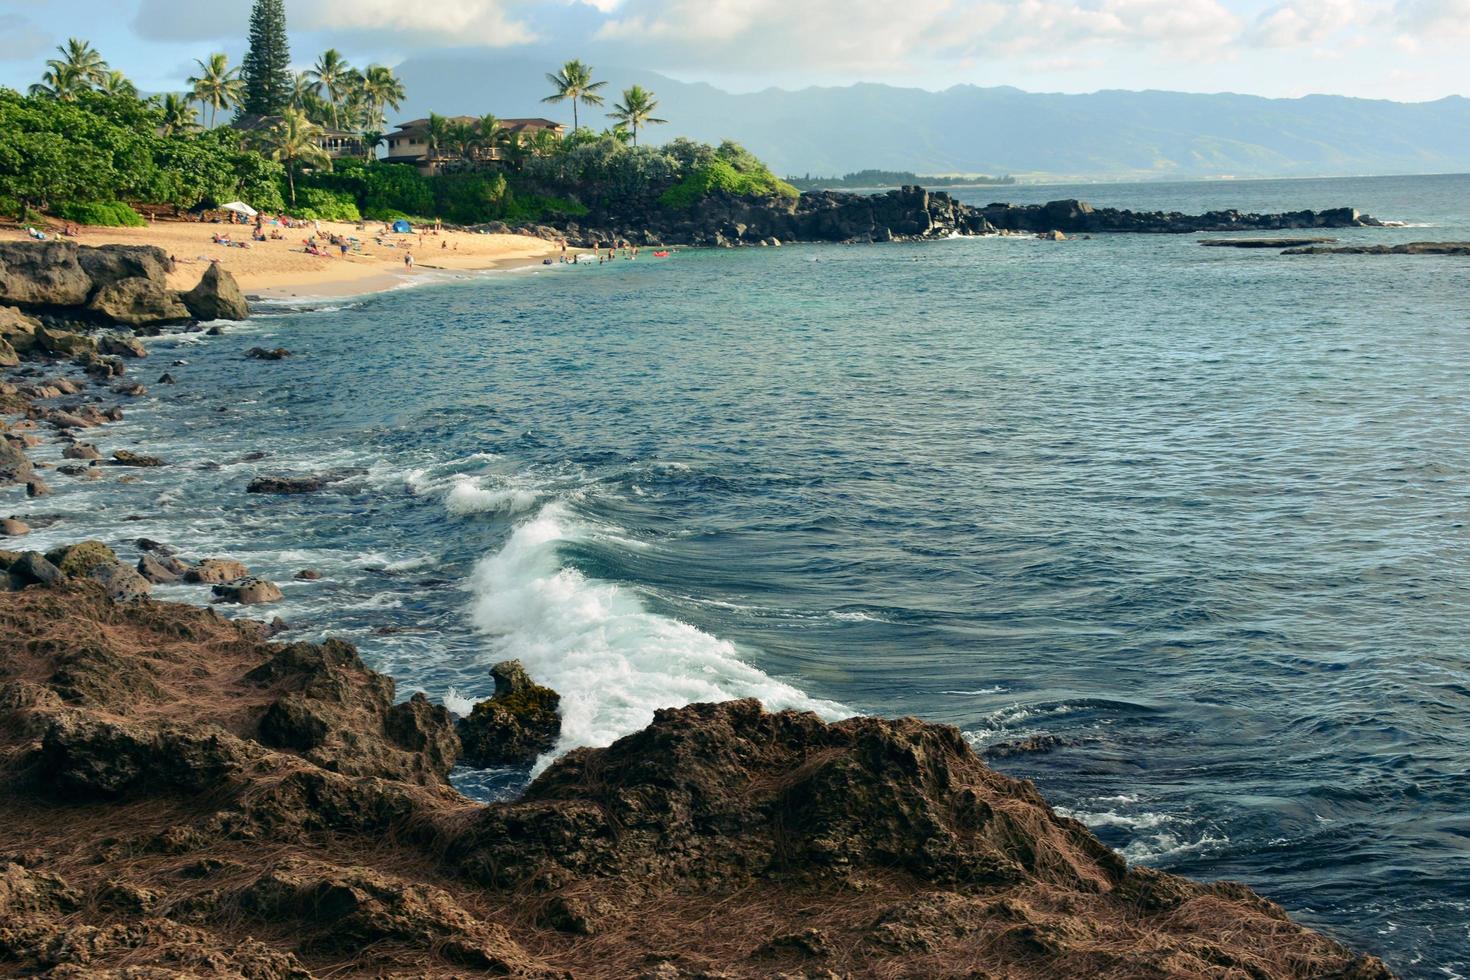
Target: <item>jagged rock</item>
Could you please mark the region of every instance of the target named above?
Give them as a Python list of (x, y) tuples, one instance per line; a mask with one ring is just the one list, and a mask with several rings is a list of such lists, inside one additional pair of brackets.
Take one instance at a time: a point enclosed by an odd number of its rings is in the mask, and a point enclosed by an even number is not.
[(260, 347), (254, 347), (247, 351), (246, 357), (262, 360), (280, 360), (285, 358), (291, 356), (291, 352), (283, 347), (279, 347), (272, 349), (268, 349)]
[(87, 577), (101, 584), (109, 597), (118, 602), (139, 600), (147, 597), (151, 591), (151, 582), (138, 572), (119, 563), (115, 562), (110, 564), (100, 564), (88, 570)]
[(128, 397), (140, 397), (147, 394), (148, 389), (142, 384), (138, 382), (128, 382), (112, 387), (114, 393)]
[(68, 576), (83, 576), (89, 574), (96, 567), (117, 564), (117, 556), (106, 544), (96, 540), (88, 540), (78, 543), (59, 547), (47, 552), (45, 558)]
[(303, 581), (316, 581), (322, 579), (322, 574), (318, 571), (314, 569), (304, 569), (295, 573), (294, 578)]
[(76, 244), (61, 242), (0, 242), (0, 302), (20, 306), (73, 307), (85, 304), (92, 289), (92, 281), (79, 263)]
[(245, 492), (256, 494), (304, 494), (320, 491), (329, 481), (325, 477), (314, 475), (310, 476), (263, 476), (250, 480)]
[(186, 582), (202, 584), (218, 584), (248, 577), (250, 572), (244, 565), (236, 561), (224, 559), (204, 559), (188, 569), (183, 576)]
[(134, 541), (134, 546), (141, 551), (152, 553), (159, 556), (170, 556), (176, 554), (175, 550), (167, 545), (149, 538), (141, 537)]
[(173, 376), (170, 373), (166, 372), (158, 378), (156, 383), (161, 384), (175, 384), (176, 382)]
[(149, 468), (160, 467), (166, 465), (164, 461), (157, 457), (135, 453), (128, 450), (117, 450), (113, 452), (112, 465), (134, 467)]
[(557, 693), (532, 681), (518, 660), (496, 664), (491, 671), (495, 684), (495, 694), (489, 699), (475, 704), (469, 716), (460, 720), (457, 727), (463, 748), (463, 760), (470, 765), (482, 767), (511, 764), (528, 764), (552, 747), (560, 733), (561, 722), (558, 712), (560, 697)]
[(432, 704), (422, 692), (417, 692), (408, 701), (397, 704), (388, 709), (385, 718), (385, 732), (393, 743), (410, 752), (422, 754), (432, 770), (446, 777), (461, 753), (461, 744), (451, 715), (444, 706)]
[(6, 536), (15, 537), (22, 536), (30, 532), (30, 526), (23, 521), (14, 517), (8, 518), (0, 519), (0, 536)]
[(82, 460), (99, 460), (103, 457), (93, 444), (74, 442), (65, 447), (62, 454), (64, 458)]
[(0, 485), (4, 485), (25, 482), (33, 477), (34, 469), (29, 459), (19, 446), (7, 439), (0, 438)]
[(148, 327), (183, 322), (189, 319), (188, 310), (173, 291), (169, 290), (165, 283), (139, 277), (115, 281), (99, 288), (88, 303), (87, 309), (114, 322), (135, 327)]
[(115, 333), (105, 333), (99, 337), (98, 342), (99, 353), (109, 355), (142, 358), (147, 356), (147, 351), (143, 344), (134, 337), (128, 337)]
[(97, 353), (97, 344), (92, 338), (73, 332), (52, 329), (43, 325), (37, 328), (34, 335), (37, 346), (44, 352), (56, 357), (74, 357)]
[(248, 303), (232, 274), (212, 262), (195, 288), (181, 295), (181, 300), (195, 318), (206, 321), (215, 320), (246, 320), (250, 314)]
[(0, 337), (0, 367), (13, 367), (19, 365), (20, 359), (18, 352), (15, 349), (5, 338)]
[(212, 591), (218, 601), (241, 604), (262, 604), (281, 600), (284, 596), (278, 586), (264, 579), (253, 577), (245, 577), (214, 585)]
[(37, 349), (36, 332), (41, 325), (37, 319), (9, 306), (0, 306), (0, 339), (4, 340), (12, 350), (18, 354), (25, 354)]
[(143, 724), (108, 720), (78, 712), (55, 715), (41, 742), (45, 780), (62, 795), (78, 798), (109, 798), (146, 787), (173, 788), (198, 792), (216, 787), (261, 752), (221, 730), (202, 730), (166, 724), (160, 727)]
[(168, 273), (174, 270), (174, 263), (163, 249), (156, 246), (115, 244), (95, 247), (79, 246), (77, 252), (78, 263), (90, 280), (93, 291), (113, 283), (138, 278), (164, 284)]
[(51, 495), (51, 490), (48, 484), (38, 477), (32, 477), (26, 484), (26, 493), (29, 498), (33, 498)]

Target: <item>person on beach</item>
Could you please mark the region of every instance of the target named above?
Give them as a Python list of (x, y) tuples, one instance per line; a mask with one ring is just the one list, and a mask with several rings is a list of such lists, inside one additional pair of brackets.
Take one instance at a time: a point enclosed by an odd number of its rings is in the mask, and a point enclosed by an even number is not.
[(414, 266), (414, 259), (412, 253), (410, 252), (405, 254), (404, 259), (404, 263), (407, 271), (412, 271)]

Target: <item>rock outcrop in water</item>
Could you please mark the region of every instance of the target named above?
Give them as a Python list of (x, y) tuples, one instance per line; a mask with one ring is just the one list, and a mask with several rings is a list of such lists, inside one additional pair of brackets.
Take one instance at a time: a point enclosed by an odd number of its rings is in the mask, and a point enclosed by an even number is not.
[(168, 287), (167, 276), (175, 267), (171, 258), (158, 247), (121, 245), (84, 246), (62, 241), (0, 242), (0, 308), (14, 308), (9, 312), (0, 312), (0, 320), (9, 323), (25, 313), (43, 314), (93, 325), (119, 325), (147, 330), (187, 321), (192, 317), (242, 319), (248, 315), (248, 306), (229, 272), (211, 263), (197, 288), (182, 294)]
[(266, 627), (179, 604), (110, 601), (100, 585), (61, 574), (0, 597), (0, 971), (66, 977), (524, 976), (529, 977), (1304, 977), (1364, 980), (1389, 976), (1382, 964), (1301, 926), (1241, 884), (1203, 884), (1128, 865), (1077, 821), (1057, 816), (1032, 786), (988, 770), (953, 727), (861, 717), (830, 725), (809, 714), (764, 712), (753, 700), (660, 711), (648, 728), (605, 749), (578, 749), (551, 766), (516, 802), (474, 805), (445, 782), (460, 746), (448, 713), (419, 695), (405, 701), (344, 642), (270, 644)]
[(687, 211), (652, 208), (634, 214), (597, 211), (557, 229), (520, 229), (524, 233), (553, 237), (564, 234), (583, 248), (623, 240), (636, 244), (683, 244), (701, 246), (761, 245), (776, 242), (874, 242), (929, 239), (1005, 232), (1085, 234), (1110, 232), (1138, 233), (1252, 232), (1268, 230), (1358, 227), (1366, 221), (1352, 208), (1261, 215), (1230, 210), (1191, 216), (1175, 212), (1141, 212), (1095, 207), (1072, 199), (1037, 205), (992, 204), (980, 207), (963, 204), (944, 192), (906, 187), (883, 194), (869, 195), (830, 191), (807, 192), (796, 199), (781, 197), (756, 198), (717, 193), (704, 198)]

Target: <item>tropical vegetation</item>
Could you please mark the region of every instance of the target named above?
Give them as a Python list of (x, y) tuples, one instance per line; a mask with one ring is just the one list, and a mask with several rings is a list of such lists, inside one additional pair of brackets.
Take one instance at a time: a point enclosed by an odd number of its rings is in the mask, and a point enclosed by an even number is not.
[[(132, 224), (142, 221), (137, 208), (200, 208), (239, 198), (264, 211), (287, 209), (300, 216), (342, 220), (438, 217), (460, 223), (536, 221), (597, 211), (608, 216), (655, 208), (689, 208), (706, 194), (793, 195), (798, 192), (733, 141), (714, 147), (678, 138), (659, 148), (641, 144), (649, 127), (663, 124), (656, 95), (635, 83), (606, 111), (612, 127), (599, 133), (580, 125), (580, 110), (603, 105), (605, 81), (579, 59), (546, 76), (553, 89), (544, 102), (570, 103), (574, 128), (562, 139), (554, 132), (514, 133), (495, 115), (448, 117), (431, 112), (426, 125), (431, 172), (378, 160), (389, 110), (398, 110), (406, 97), (403, 81), (386, 65), (353, 66), (341, 51), (330, 47), (299, 73), (291, 68), (283, 0), (254, 0), (247, 57), (238, 68), (221, 52), (197, 60), (185, 90), (141, 98), (134, 84), (85, 40), (73, 38), (62, 44), (26, 96), (0, 88), (0, 121), (8, 138), (0, 143), (0, 210), (24, 216), (38, 209), (82, 223)], [(324, 148), (329, 127), (334, 141), (354, 135), (363, 147), (363, 159), (334, 159)], [(233, 110), (234, 126), (219, 124)]]

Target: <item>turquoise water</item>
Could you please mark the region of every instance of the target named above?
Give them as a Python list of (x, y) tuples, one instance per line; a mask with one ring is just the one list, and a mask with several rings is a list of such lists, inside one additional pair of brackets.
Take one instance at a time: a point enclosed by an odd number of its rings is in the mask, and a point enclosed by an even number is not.
[[(1470, 514), (1470, 261), (1452, 258), (1303, 257), (1197, 247), (1195, 237), (1102, 237), (1063, 243), (1001, 238), (904, 245), (678, 253), (673, 259), (465, 278), (355, 301), (278, 307), (219, 338), (161, 337), (142, 380), (188, 360), (100, 439), (104, 449), (146, 446), (174, 462), (131, 485), (54, 482), (55, 497), (9, 502), (13, 512), (67, 517), (35, 538), (154, 536), (194, 555), (232, 555), (284, 585), (281, 613), (299, 636), (348, 635), (374, 665), (458, 708), (490, 693), (489, 664), (514, 655), (564, 694), (566, 745), (607, 743), (667, 704), (746, 695), (826, 713), (913, 714), (958, 725), (978, 748), (1046, 732), (1068, 741), (1055, 752), (998, 759), (1135, 861), (1205, 878), (1237, 878), (1414, 978), (1470, 974), (1470, 575), (1465, 521)], [(986, 189), (961, 194), (973, 201), (1072, 198), (1133, 208), (1277, 210), (1344, 205), (1426, 227), (1341, 231), (1343, 240), (1470, 239), (1470, 177)], [(253, 474), (336, 470), (345, 478), (327, 493), (294, 499), (245, 495)], [(525, 773), (460, 773), (460, 786), (481, 796), (514, 791)], [(262, 364), (241, 357), (256, 344), (289, 346), (292, 359)], [(290, 581), (305, 566), (326, 573), (318, 583)]]

